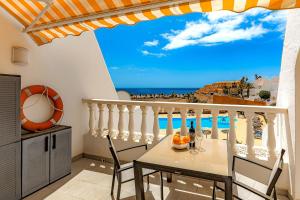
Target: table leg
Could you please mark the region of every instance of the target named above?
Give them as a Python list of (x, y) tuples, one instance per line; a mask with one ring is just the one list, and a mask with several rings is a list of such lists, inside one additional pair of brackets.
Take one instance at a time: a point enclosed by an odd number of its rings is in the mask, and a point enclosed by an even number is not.
[(167, 182), (170, 183), (172, 182), (172, 173), (167, 173)]
[(142, 169), (135, 161), (134, 163), (134, 172), (135, 182), (136, 196), (136, 200), (145, 200), (144, 190), (143, 179)]
[(225, 180), (225, 200), (232, 200), (233, 195), (232, 194), (232, 179), (233, 178), (229, 177)]

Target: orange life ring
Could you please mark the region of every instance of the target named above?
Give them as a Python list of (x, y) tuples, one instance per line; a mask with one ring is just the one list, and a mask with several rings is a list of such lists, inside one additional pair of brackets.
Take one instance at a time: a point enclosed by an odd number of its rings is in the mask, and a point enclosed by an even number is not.
[[(22, 128), (23, 128), (30, 131), (39, 131), (47, 129), (53, 127), (61, 118), (63, 114), (63, 103), (61, 98), (58, 93), (51, 88), (46, 86), (40, 85), (33, 85), (22, 89), (20, 101), (21, 101), (21, 120)], [(48, 120), (44, 122), (38, 123), (28, 120), (24, 114), (24, 108), (23, 108), (25, 101), (31, 96), (36, 94), (40, 94), (44, 95), (50, 99), (52, 100), (55, 109), (54, 110), (53, 116)]]

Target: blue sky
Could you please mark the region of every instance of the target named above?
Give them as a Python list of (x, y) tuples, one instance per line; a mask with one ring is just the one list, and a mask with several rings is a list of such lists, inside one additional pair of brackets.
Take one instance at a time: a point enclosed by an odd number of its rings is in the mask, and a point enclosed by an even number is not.
[(280, 67), (286, 16), (285, 11), (275, 12), (259, 9), (252, 9), (244, 13), (240, 14), (224, 11), (209, 13), (195, 13), (179, 16), (164, 17), (156, 20), (141, 22), (133, 26), (121, 25), (111, 29), (102, 28), (95, 31), (100, 46), (113, 81), (117, 88), (162, 88), (166, 87), (181, 88), (197, 88), (209, 83), (226, 80), (239, 80), (243, 75), (253, 79), (254, 73), (267, 77), (278, 76)]

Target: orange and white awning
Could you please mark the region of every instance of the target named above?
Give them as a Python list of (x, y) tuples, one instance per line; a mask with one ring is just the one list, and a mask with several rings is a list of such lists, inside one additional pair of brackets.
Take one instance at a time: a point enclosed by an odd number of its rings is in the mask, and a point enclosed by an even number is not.
[(69, 35), (80, 35), (83, 31), (94, 30), (103, 27), (111, 28), (120, 24), (134, 24), (141, 21), (157, 19), (164, 16), (179, 15), (194, 12), (209, 12), (221, 10), (227, 10), (237, 12), (242, 12), (255, 7), (261, 7), (273, 10), (296, 8), (300, 8), (300, 0), (168, 0), (170, 1), (162, 0), (0, 0), (0, 5), (24, 25), (25, 30), (39, 46), (50, 42), (56, 38), (63, 38)]

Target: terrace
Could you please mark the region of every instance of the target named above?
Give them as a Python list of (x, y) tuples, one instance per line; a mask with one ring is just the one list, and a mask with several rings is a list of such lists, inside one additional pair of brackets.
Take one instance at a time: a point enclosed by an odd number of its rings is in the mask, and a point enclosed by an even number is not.
[[(0, 1), (0, 72), (6, 74), (19, 74), (22, 78), (22, 87), (34, 84), (46, 84), (55, 87), (65, 103), (64, 117), (60, 124), (72, 125), (72, 173), (49, 186), (25, 198), (29, 199), (113, 199), (110, 194), (112, 167), (112, 159), (108, 148), (106, 136), (110, 135), (118, 149), (147, 143), (151, 150), (165, 137), (179, 130), (182, 135), (187, 133), (188, 114), (192, 112), (195, 123), (196, 135), (202, 134), (207, 129), (212, 133), (206, 136), (206, 140), (225, 140), (231, 145), (232, 153), (263, 164), (272, 167), (282, 147), (287, 150), (282, 174), (276, 185), (276, 189), (279, 199), (300, 199), (299, 161), (298, 133), (299, 127), (297, 121), (299, 114), (299, 94), (298, 72), (300, 56), (299, 51), (300, 44), (299, 37), (300, 24), (299, 1), (261, 1), (257, 4), (235, 1), (234, 6), (227, 7), (225, 1), (188, 1), (151, 1), (145, 4), (122, 6), (100, 10), (75, 16), (63, 12), (67, 17), (57, 16), (54, 8), (67, 9), (57, 1), (32, 1), (26, 2)], [(277, 10), (290, 8), (287, 24), (281, 70), (277, 103), (277, 107), (265, 106), (253, 106), (218, 104), (131, 101), (119, 100), (93, 32), (84, 32), (102, 27), (112, 27), (119, 24), (133, 24), (140, 21), (154, 19), (165, 15), (175, 15), (196, 12), (222, 10), (227, 10), (241, 12), (253, 7), (263, 7)], [(164, 172), (164, 189), (165, 199), (211, 199), (213, 182), (178, 175), (174, 175), (172, 183), (166, 181), (167, 172)], [(23, 67), (11, 63), (11, 49), (14, 45), (25, 47), (31, 54), (28, 64)], [(239, 164), (239, 171), (264, 183), (268, 173), (251, 167), (242, 160)], [(159, 177), (155, 173), (150, 180), (150, 189), (146, 193), (146, 199), (159, 199)], [(260, 140), (255, 139), (255, 129), (253, 119), (258, 116), (265, 116), (266, 124)], [(124, 184), (120, 199), (135, 199), (135, 191), (134, 182)], [(120, 160), (125, 161), (135, 160), (144, 153), (140, 150), (122, 154)], [(40, 108), (42, 112), (31, 111), (30, 116), (41, 121), (48, 117), (41, 113), (50, 111)], [(160, 130), (160, 112), (166, 113), (166, 130)], [(218, 117), (226, 117), (228, 124), (222, 133)], [(174, 125), (174, 112), (180, 116), (180, 128)], [(236, 123), (242, 117), (245, 123), (244, 130), (237, 128)], [(203, 127), (202, 121), (207, 118), (211, 118), (211, 125)], [(63, 1), (73, 8), (78, 6), (69, 1)], [(224, 198), (224, 193), (217, 191), (217, 198)], [(31, 6), (40, 12), (32, 12)], [(69, 35), (81, 35), (77, 37), (65, 37)], [(86, 6), (88, 1), (80, 0)], [(95, 1), (95, 7), (102, 2)], [(166, 14), (164, 9), (168, 10), (172, 13)], [(21, 199), (19, 194), (13, 199)], [(26, 33), (34, 40), (29, 39)], [(79, 12), (77, 7), (75, 14)], [(56, 16), (52, 20), (51, 15)], [(54, 38), (64, 38), (59, 40)]]

